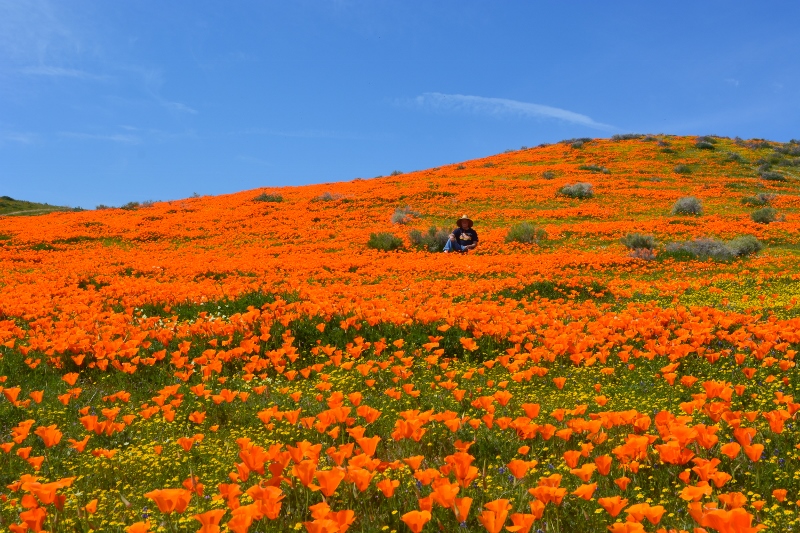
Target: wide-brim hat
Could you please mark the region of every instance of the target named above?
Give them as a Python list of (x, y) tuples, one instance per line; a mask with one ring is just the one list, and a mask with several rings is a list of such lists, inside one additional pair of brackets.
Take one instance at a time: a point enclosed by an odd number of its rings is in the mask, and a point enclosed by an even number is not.
[(469, 225), (470, 229), (473, 225), (473, 221), (465, 214), (463, 216), (458, 219), (457, 218), (456, 225), (458, 227), (460, 227), (460, 222), (463, 221), (467, 221)]

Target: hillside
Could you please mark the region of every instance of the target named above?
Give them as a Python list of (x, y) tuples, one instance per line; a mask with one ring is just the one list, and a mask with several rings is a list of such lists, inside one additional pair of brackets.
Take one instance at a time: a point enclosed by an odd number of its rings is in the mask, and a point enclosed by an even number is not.
[[(263, 189), (118, 209), (0, 218), (0, 404), (0, 488), (0, 529), (31, 515), (19, 505), (20, 491), (35, 495), (55, 530), (194, 529), (201, 519), (227, 523), (230, 530), (358, 531), (459, 529), (498, 531), (513, 522), (549, 531), (632, 531), (720, 529), (720, 524), (762, 524), (774, 530), (793, 530), (800, 488), (795, 422), (798, 379), (794, 356), (800, 348), (800, 216), (800, 143), (658, 135), (572, 140), (400, 175), (310, 186)], [(463, 213), (474, 219), (480, 246), (466, 255), (428, 252), (424, 238), (452, 228)], [(47, 483), (79, 476), (52, 489), (68, 497), (65, 512), (50, 506), (22, 476), (36, 473)], [(371, 240), (398, 248), (388, 252), (369, 246)], [(52, 424), (65, 439), (48, 440)]]
[(44, 214), (56, 211), (76, 211), (72, 208), (59, 206), (54, 206), (44, 203), (40, 203), (14, 199), (8, 196), (0, 196), (0, 216), (10, 216), (33, 215)]

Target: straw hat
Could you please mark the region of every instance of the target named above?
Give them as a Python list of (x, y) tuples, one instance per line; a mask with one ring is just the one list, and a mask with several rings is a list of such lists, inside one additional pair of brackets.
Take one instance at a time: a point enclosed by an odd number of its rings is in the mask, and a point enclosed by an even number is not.
[(469, 228), (472, 228), (473, 224), (473, 222), (465, 213), (461, 218), (457, 219), (456, 224), (457, 227), (461, 227), (460, 222), (465, 220), (468, 222)]

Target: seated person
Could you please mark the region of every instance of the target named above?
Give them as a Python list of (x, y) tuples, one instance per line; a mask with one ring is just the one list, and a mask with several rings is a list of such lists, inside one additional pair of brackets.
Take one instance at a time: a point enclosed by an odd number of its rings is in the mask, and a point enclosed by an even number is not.
[(478, 234), (472, 227), (474, 222), (466, 216), (468, 215), (463, 215), (457, 222), (457, 228), (451, 233), (443, 251), (446, 253), (453, 252), (460, 252), (465, 253), (476, 248), (478, 241)]

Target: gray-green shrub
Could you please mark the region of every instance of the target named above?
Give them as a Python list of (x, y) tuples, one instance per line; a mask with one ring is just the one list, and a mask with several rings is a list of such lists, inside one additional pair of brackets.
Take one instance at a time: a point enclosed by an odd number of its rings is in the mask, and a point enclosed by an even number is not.
[(777, 220), (777, 210), (772, 207), (765, 207), (754, 211), (749, 215), (754, 222), (762, 224), (768, 224)]
[(692, 196), (684, 197), (678, 199), (673, 206), (671, 212), (672, 215), (702, 215), (703, 209), (700, 200)]
[(266, 202), (272, 202), (276, 203), (283, 202), (283, 197), (279, 194), (271, 194), (263, 193), (253, 198), (253, 201)]
[(397, 208), (391, 217), (391, 222), (394, 224), (406, 224), (410, 222), (413, 218), (419, 218), (420, 213), (414, 210), (409, 206), (402, 208)]
[(594, 197), (593, 186), (591, 183), (581, 182), (577, 183), (564, 185), (559, 191), (561, 195), (573, 198), (584, 199)]
[(435, 226), (431, 226), (425, 234), (419, 230), (415, 229), (410, 232), (409, 237), (412, 245), (416, 248), (425, 250), (431, 252), (437, 252), (442, 251), (448, 240), (450, 232), (444, 228), (439, 229)]
[(757, 238), (751, 235), (745, 235), (735, 238), (728, 242), (728, 245), (737, 257), (752, 255), (762, 250), (764, 246)]
[(639, 233), (631, 233), (623, 237), (620, 241), (623, 245), (632, 250), (643, 249), (652, 250), (655, 246), (655, 240), (653, 236)]
[(533, 243), (537, 244), (547, 238), (547, 232), (530, 222), (525, 221), (514, 225), (509, 229), (505, 237), (505, 243), (516, 242), (529, 244)]
[(776, 198), (775, 194), (761, 192), (753, 196), (746, 197), (742, 199), (742, 204), (750, 206), (763, 206), (767, 205)]
[(674, 172), (678, 174), (689, 174), (691, 173), (691, 169), (688, 165), (684, 164), (677, 164), (673, 169)]
[(403, 240), (391, 233), (385, 232), (381, 232), (377, 233), (371, 233), (367, 245), (370, 248), (385, 251), (397, 250), (403, 248)]

